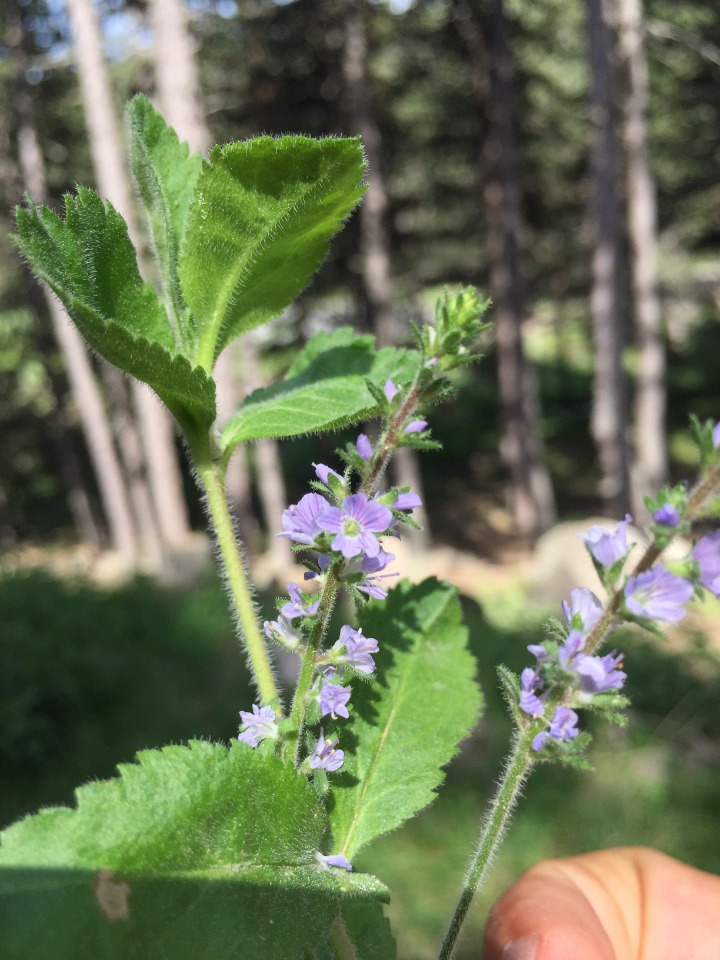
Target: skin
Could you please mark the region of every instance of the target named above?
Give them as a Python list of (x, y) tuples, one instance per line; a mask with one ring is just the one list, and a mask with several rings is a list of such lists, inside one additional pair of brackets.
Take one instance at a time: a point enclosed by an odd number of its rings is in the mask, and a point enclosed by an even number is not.
[(639, 847), (604, 850), (576, 857), (542, 862), (531, 868), (501, 897), (491, 912), (486, 932), (483, 960), (720, 960), (720, 879), (685, 865), (654, 850)]

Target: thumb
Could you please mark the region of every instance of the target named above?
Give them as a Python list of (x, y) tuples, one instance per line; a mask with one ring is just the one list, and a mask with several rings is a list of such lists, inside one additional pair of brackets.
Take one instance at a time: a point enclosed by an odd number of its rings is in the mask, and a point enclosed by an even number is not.
[(491, 912), (486, 932), (484, 957), (488, 960), (658, 960), (681, 957), (696, 960), (716, 960), (720, 955), (720, 933), (716, 919), (720, 910), (720, 880), (652, 850), (641, 848), (624, 848), (597, 852), (577, 857), (543, 862), (530, 869), (502, 896)]

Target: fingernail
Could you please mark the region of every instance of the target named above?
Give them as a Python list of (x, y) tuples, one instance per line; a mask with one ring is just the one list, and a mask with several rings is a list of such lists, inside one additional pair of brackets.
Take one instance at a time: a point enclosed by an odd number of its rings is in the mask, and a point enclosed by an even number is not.
[(509, 942), (504, 947), (502, 953), (502, 960), (535, 960), (537, 953), (537, 948), (538, 944), (536, 935), (532, 934)]

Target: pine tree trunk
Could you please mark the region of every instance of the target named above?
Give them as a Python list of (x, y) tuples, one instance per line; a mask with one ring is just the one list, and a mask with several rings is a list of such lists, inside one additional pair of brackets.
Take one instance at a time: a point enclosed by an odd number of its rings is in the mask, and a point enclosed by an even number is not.
[[(47, 288), (43, 286), (55, 336), (61, 351), (95, 474), (113, 545), (128, 566), (135, 567), (138, 555), (138, 538), (125, 481), (114, 445), (109, 421), (102, 396), (94, 375), (90, 359), (81, 337), (58, 300)], [(43, 159), (33, 121), (32, 98), (25, 86), (24, 67), (22, 11), (18, 10), (9, 32), (13, 54), (16, 59), (16, 106), (18, 117), (18, 159), (22, 178), (29, 193), (39, 202), (47, 199)]]
[[(358, 285), (366, 313), (365, 322), (375, 333), (377, 345), (381, 347), (397, 343), (401, 336), (392, 300), (393, 291), (391, 247), (387, 222), (387, 194), (383, 173), (382, 141), (373, 106), (368, 69), (368, 49), (367, 34), (368, 0), (346, 0), (344, 17), (345, 29), (345, 44), (343, 60), (344, 81), (349, 108), (351, 131), (361, 136), (369, 168), (369, 187), (359, 211), (360, 272)], [(425, 501), (418, 458), (414, 451), (406, 448), (397, 451), (391, 466), (394, 481), (400, 486), (409, 486)], [(404, 536), (418, 549), (426, 549), (430, 535), (427, 512), (422, 508), (414, 512), (414, 518), (422, 530), (408, 530)]]
[(514, 91), (514, 67), (507, 20), (501, 0), (493, 0), (487, 41), (484, 36), (483, 24), (470, 4), (456, 3), (456, 23), (473, 61), (473, 86), (476, 99), (486, 118), (486, 128), (482, 152), (483, 196), (487, 226), (487, 249), (498, 360), (498, 376), (503, 436), (500, 451), (510, 475), (510, 500), (517, 529), (525, 536), (534, 539), (556, 522), (556, 510), (552, 483), (544, 461), (544, 447), (540, 431), (540, 404), (535, 373), (525, 354), (523, 342), (523, 325), (526, 317), (519, 245), (522, 224)]
[[(79, 77), (97, 183), (101, 193), (109, 199), (126, 220), (132, 240), (139, 249), (130, 181), (124, 161), (107, 68), (102, 55), (102, 38), (95, 8), (91, 0), (68, 0), (68, 10), (75, 39)], [(168, 414), (145, 385), (133, 380), (133, 393), (155, 513), (163, 539), (169, 547), (182, 546), (190, 530), (175, 442)]]
[(590, 65), (590, 113), (592, 132), (590, 163), (592, 187), (591, 216), (593, 235), (591, 306), (595, 360), (592, 418), (592, 433), (597, 447), (602, 476), (601, 493), (610, 516), (622, 516), (630, 507), (630, 456), (627, 436), (628, 386), (622, 363), (622, 353), (626, 338), (626, 306), (622, 270), (623, 213), (620, 195), (620, 158), (615, 111), (616, 79), (614, 57), (614, 32), (608, 0), (586, 0), (587, 27)]
[(667, 480), (667, 453), (665, 435), (666, 392), (665, 385), (665, 352), (657, 274), (657, 218), (655, 185), (648, 154), (647, 132), (648, 84), (647, 66), (643, 46), (641, 0), (615, 0), (618, 16), (619, 46), (623, 69), (624, 143), (626, 180), (628, 232), (632, 251), (632, 282), (634, 313), (639, 349), (634, 411), (635, 462), (633, 468), (633, 509), (636, 516), (644, 513), (644, 497), (657, 491)]

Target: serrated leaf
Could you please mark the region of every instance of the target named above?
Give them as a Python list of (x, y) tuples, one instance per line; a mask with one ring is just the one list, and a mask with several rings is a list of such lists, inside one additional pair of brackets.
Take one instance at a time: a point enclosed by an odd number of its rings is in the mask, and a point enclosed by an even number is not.
[(133, 173), (146, 209), (157, 258), (160, 276), (167, 303), (176, 318), (179, 334), (189, 357), (196, 348), (196, 333), (191, 316), (182, 298), (177, 272), (177, 261), (190, 203), (202, 165), (202, 157), (198, 154), (191, 154), (186, 143), (181, 143), (174, 131), (143, 95), (138, 95), (129, 102), (127, 109), (130, 127), (131, 161)]
[(340, 736), (346, 759), (342, 771), (333, 776), (329, 809), (335, 851), (351, 859), (370, 841), (400, 825), (434, 799), (434, 790), (443, 778), (442, 767), (456, 754), (458, 743), (467, 735), (478, 717), (482, 696), (473, 679), (476, 663), (467, 648), (467, 631), (462, 622), (456, 589), (431, 578), (416, 586), (403, 581), (381, 602), (373, 601), (361, 612), (360, 621), (364, 635), (378, 639), (377, 675), (372, 683), (353, 685), (351, 721), (344, 723)]
[(187, 433), (197, 427), (207, 431), (215, 420), (215, 389), (213, 380), (200, 368), (193, 368), (179, 353), (164, 310), (152, 288), (140, 279), (134, 251), (123, 220), (117, 212), (90, 190), (81, 187), (76, 198), (66, 197), (66, 221), (45, 207), (31, 206), (17, 210), (18, 244), (39, 277), (47, 283), (63, 303), (85, 339), (97, 353), (124, 371), (150, 385), (167, 405)]
[(198, 362), (210, 372), (220, 351), (233, 339), (280, 314), (306, 285), (324, 257), (330, 240), (361, 198), (364, 188), (361, 183), (365, 168), (359, 138), (312, 140), (304, 137), (258, 138), (214, 148), (200, 175), (190, 208), (179, 263), (179, 277), (184, 298), (197, 320), (199, 337)]
[(343, 328), (331, 334), (321, 333), (312, 338), (296, 360), (284, 380), (250, 394), (236, 414), (228, 420), (221, 433), (221, 447), (226, 458), (239, 442), (262, 438), (294, 436), (339, 428), (372, 416), (377, 412), (377, 403), (366, 385), (368, 380), (381, 385), (389, 378), (403, 384), (412, 380), (418, 368), (419, 354), (415, 351), (387, 347), (375, 352), (372, 336), (354, 336), (350, 328)]
[(250, 394), (235, 415), (230, 418), (223, 428), (220, 441), (226, 459), (239, 442), (267, 437), (291, 437), (328, 430), (334, 430), (373, 416), (377, 413), (377, 403), (367, 387), (368, 380), (382, 385), (389, 378), (401, 383), (410, 382), (417, 371), (420, 355), (415, 351), (386, 347), (376, 352), (372, 336), (353, 337), (349, 327), (330, 334), (316, 334), (290, 369), (285, 379)]
[(383, 900), (387, 891), (375, 878), (322, 870), (314, 860), (327, 820), (312, 785), (273, 755), (234, 743), (231, 748), (195, 741), (189, 746), (140, 753), (140, 764), (121, 766), (121, 778), (79, 788), (77, 809), (47, 809), (7, 829), (0, 837), (0, 927), (3, 931), (3, 957), (12, 960), (84, 960), (171, 956), (176, 960), (226, 960), (303, 960), (316, 943), (323, 939), (347, 899)]

